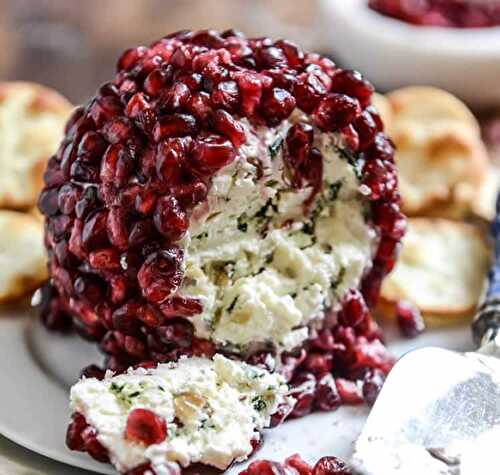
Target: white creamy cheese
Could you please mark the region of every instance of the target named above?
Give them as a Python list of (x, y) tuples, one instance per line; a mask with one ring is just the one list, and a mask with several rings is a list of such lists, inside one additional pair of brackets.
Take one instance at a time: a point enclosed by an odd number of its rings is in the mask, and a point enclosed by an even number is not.
[(363, 198), (355, 164), (342, 152), (339, 136), (315, 131), (315, 145), (323, 155), (323, 187), (306, 217), (304, 203), (311, 194), (311, 188), (296, 190), (290, 186), (283, 158), (283, 141), (290, 126), (299, 120), (307, 121), (306, 117), (298, 113), (277, 128), (253, 128), (247, 121), (242, 121), (246, 129), (247, 139), (236, 160), (214, 177), (207, 201), (195, 209), (192, 223), (185, 241), (185, 279), (179, 293), (200, 299), (204, 312), (191, 318), (198, 336), (210, 339), (239, 351), (246, 351), (250, 345), (272, 343), (278, 351), (292, 350), (310, 336), (311, 328), (320, 325), (326, 309), (337, 306), (347, 290), (358, 287), (363, 274), (371, 264), (376, 233), (365, 223)]
[[(167, 462), (175, 462), (185, 467), (193, 463), (201, 463), (224, 469), (234, 460), (245, 460), (252, 451), (251, 440), (260, 438), (259, 431), (270, 424), (270, 417), (281, 403), (291, 398), (287, 395), (288, 389), (281, 376), (247, 364), (230, 360), (217, 354), (212, 360), (200, 358), (181, 359), (178, 363), (159, 364), (155, 369), (129, 370), (127, 374), (114, 376), (109, 373), (103, 381), (92, 378), (79, 381), (71, 390), (71, 407), (73, 411), (81, 413), (90, 425), (96, 429), (99, 442), (108, 449), (112, 463), (122, 473), (144, 463), (151, 463), (157, 474), (161, 472), (161, 466)], [(147, 447), (126, 439), (125, 430), (128, 413), (137, 408), (147, 408), (166, 421), (168, 435), (164, 442)]]

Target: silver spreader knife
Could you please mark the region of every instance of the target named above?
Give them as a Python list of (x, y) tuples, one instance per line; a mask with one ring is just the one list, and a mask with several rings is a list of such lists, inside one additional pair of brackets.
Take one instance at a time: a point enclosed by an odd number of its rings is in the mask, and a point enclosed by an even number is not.
[(401, 358), (390, 373), (356, 443), (351, 465), (356, 474), (369, 475), (500, 475), (500, 195), (495, 218), (492, 226), (495, 254), (488, 278), (488, 286), (483, 303), (480, 307), (472, 325), (474, 339), (479, 348), (476, 352), (462, 353), (431, 347), (412, 351)]

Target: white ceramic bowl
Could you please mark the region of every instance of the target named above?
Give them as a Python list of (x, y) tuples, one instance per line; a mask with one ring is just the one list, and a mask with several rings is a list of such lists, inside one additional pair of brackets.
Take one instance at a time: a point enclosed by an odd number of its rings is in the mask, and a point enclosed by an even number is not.
[(368, 0), (321, 0), (324, 21), (323, 32), (326, 41), (325, 46), (340, 62), (345, 67), (359, 70), (384, 91), (408, 85), (432, 85), (448, 90), (474, 106), (487, 107), (500, 104), (500, 27), (471, 29), (458, 29), (414, 26), (401, 21), (386, 17), (367, 8)]

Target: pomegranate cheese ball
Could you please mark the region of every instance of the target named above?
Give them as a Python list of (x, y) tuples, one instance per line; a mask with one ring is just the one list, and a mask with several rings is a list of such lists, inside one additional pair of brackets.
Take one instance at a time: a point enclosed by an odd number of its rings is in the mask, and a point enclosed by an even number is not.
[[(38, 207), (46, 217), (45, 239), (49, 254), (50, 285), (44, 291), (42, 318), (49, 328), (62, 330), (71, 324), (86, 338), (95, 340), (107, 355), (106, 368), (119, 372), (136, 363), (158, 363), (176, 360), (181, 356), (211, 356), (216, 352), (279, 372), (290, 382), (299, 401), (292, 415), (303, 415), (315, 408), (324, 410), (363, 400), (363, 383), (377, 384), (393, 363), (380, 340), (380, 333), (368, 310), (378, 298), (382, 277), (392, 269), (406, 222), (400, 211), (393, 146), (383, 132), (382, 121), (370, 102), (373, 88), (358, 72), (341, 70), (331, 60), (306, 52), (287, 40), (249, 39), (232, 30), (220, 34), (214, 31), (178, 32), (147, 46), (130, 49), (119, 59), (115, 79), (103, 85), (86, 105), (77, 109), (67, 124), (65, 138), (48, 165)], [(86, 375), (100, 375), (96, 367), (87, 369)]]
[(202, 358), (181, 358), (179, 362), (161, 364), (153, 369), (139, 368), (117, 376), (108, 375), (101, 381), (94, 378), (83, 379), (71, 389), (71, 404), (74, 414), (67, 435), (67, 444), (71, 449), (86, 451), (100, 461), (111, 461), (119, 472), (134, 475), (141, 474), (174, 475), (180, 473), (180, 466), (187, 467), (194, 463), (200, 463), (224, 470), (233, 462), (245, 460), (261, 442), (261, 430), (271, 424), (271, 416), (280, 406), (292, 404), (292, 399), (286, 395), (288, 389), (282, 376), (239, 362), (232, 361), (221, 355), (215, 355), (213, 360)]

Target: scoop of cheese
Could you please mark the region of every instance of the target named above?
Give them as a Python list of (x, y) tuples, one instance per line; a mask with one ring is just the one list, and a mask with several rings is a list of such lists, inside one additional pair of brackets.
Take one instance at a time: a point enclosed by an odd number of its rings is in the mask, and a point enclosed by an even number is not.
[[(102, 382), (93, 378), (80, 380), (71, 390), (71, 408), (84, 416), (88, 424), (97, 431), (99, 441), (109, 452), (111, 461), (120, 472), (125, 472), (144, 463), (150, 463), (156, 473), (161, 473), (161, 465), (170, 462), (175, 462), (185, 467), (194, 463), (201, 463), (224, 469), (232, 462), (246, 459), (253, 450), (251, 442), (260, 439), (260, 430), (269, 425), (271, 416), (279, 406), (290, 398), (287, 394), (288, 388), (281, 376), (247, 364), (230, 360), (217, 354), (212, 360), (200, 358), (181, 359), (178, 363), (160, 364), (156, 368), (129, 370), (127, 374), (114, 376), (109, 373)], [(145, 446), (126, 439), (125, 430), (128, 413), (137, 408), (148, 409), (166, 421), (168, 437), (162, 443)]]
[(315, 145), (323, 155), (323, 185), (309, 209), (306, 205), (312, 188), (296, 190), (288, 183), (283, 154), (283, 144), (288, 130), (295, 121), (309, 121), (303, 114), (296, 114), (276, 128), (255, 128), (243, 120), (247, 138), (236, 161), (220, 171), (213, 179), (207, 202), (195, 209), (194, 218), (184, 243), (185, 255), (185, 278), (180, 294), (201, 300), (203, 312), (191, 318), (198, 336), (210, 339), (237, 352), (247, 350), (250, 345), (270, 343), (279, 351), (293, 349), (308, 338), (311, 326), (321, 323), (326, 308), (337, 307), (346, 290), (358, 287), (362, 276), (371, 263), (375, 238), (374, 230), (366, 223), (356, 161), (350, 159), (337, 135), (315, 131)]

